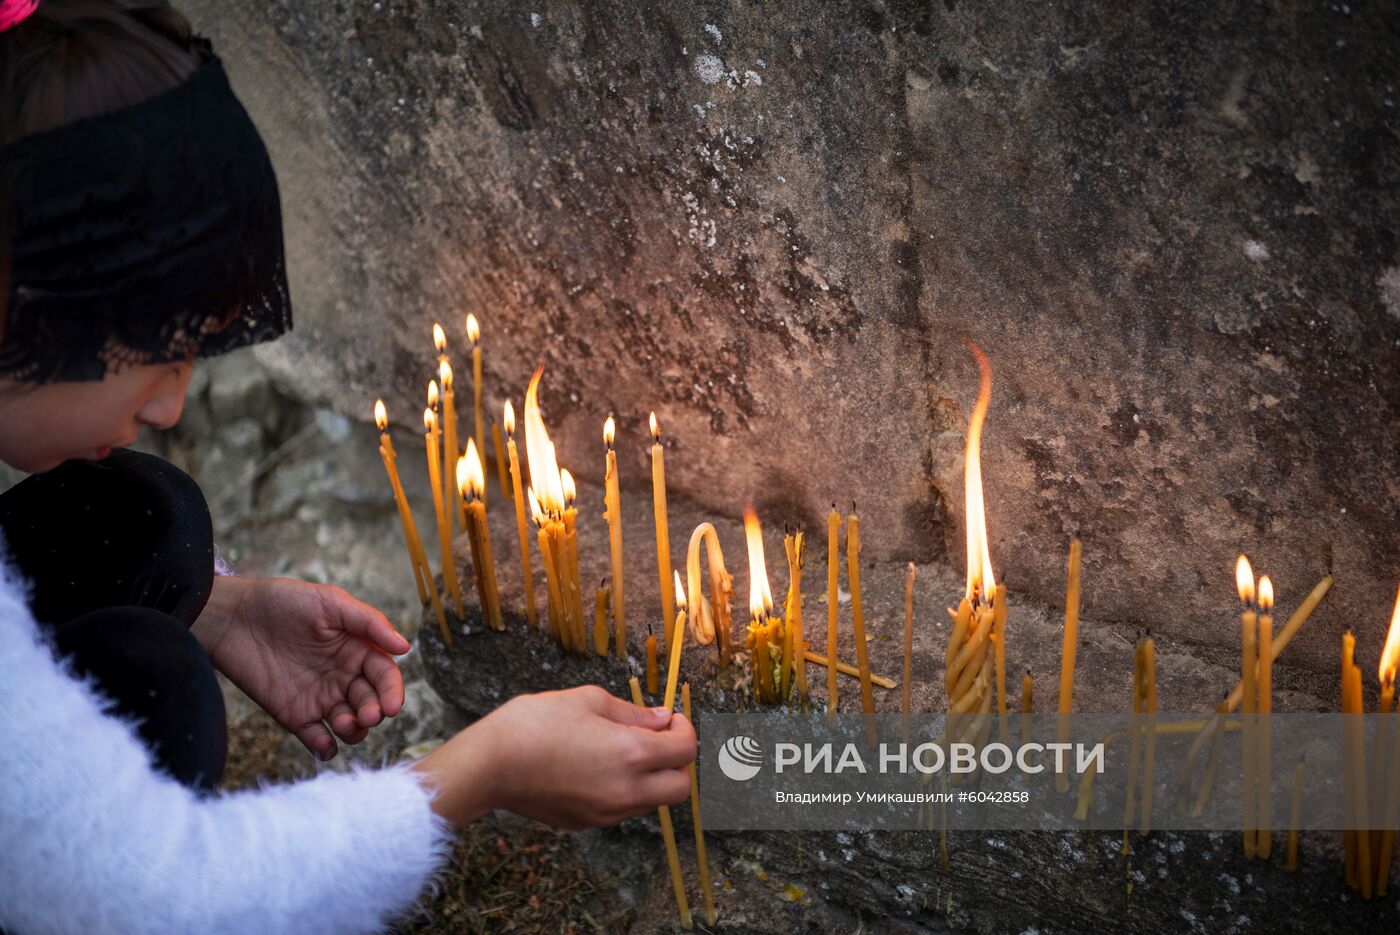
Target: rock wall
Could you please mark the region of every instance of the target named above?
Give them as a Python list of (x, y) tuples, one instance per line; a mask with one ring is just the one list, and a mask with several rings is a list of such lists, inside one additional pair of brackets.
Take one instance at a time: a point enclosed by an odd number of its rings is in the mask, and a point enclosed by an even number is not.
[(1297, 647), (1303, 657), (1330, 663), (1343, 622), (1359, 628), (1367, 672), (1378, 654), (1400, 557), (1400, 266), (1395, 7), (1124, 2), (1050, 7), (972, 3), (693, 2), (665, 4), (568, 0), (530, 8), (505, 1), (354, 4), (187, 0), (185, 8), (225, 55), (235, 84), (268, 139), (282, 184), (297, 323), (295, 335), (259, 353), (292, 392), (366, 420), (375, 395), (386, 394), (395, 417), (414, 425), (431, 365), (430, 323), (443, 321), (460, 353), (465, 310), (482, 317), (490, 405), (519, 396), (536, 363), (547, 364), (545, 402), (563, 462), (587, 479), (601, 470), (600, 422), (617, 411), (625, 482), (645, 484), (645, 414), (655, 407), (668, 434), (670, 483), (711, 509), (731, 513), (752, 497), (773, 521), (817, 523), (832, 499), (859, 501), (871, 555), (961, 564), (963, 430), (977, 384), (964, 335), (986, 347), (998, 379), (983, 446), (993, 559), (1013, 589), (1058, 601), (1069, 536), (1085, 538), (1087, 612), (1206, 642), (1229, 642), (1233, 554), (1245, 547), (1292, 607), (1330, 565), (1339, 582), (1317, 629)]

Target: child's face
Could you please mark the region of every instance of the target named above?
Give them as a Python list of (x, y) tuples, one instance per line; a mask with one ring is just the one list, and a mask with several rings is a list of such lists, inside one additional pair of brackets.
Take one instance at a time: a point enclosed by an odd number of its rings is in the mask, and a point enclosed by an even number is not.
[(192, 362), (130, 366), (108, 375), (101, 381), (63, 382), (36, 385), (0, 379), (0, 460), (29, 474), (47, 471), (70, 459), (102, 459), (113, 449), (133, 444), (142, 425), (163, 429), (173, 427), (179, 419), (192, 369)]

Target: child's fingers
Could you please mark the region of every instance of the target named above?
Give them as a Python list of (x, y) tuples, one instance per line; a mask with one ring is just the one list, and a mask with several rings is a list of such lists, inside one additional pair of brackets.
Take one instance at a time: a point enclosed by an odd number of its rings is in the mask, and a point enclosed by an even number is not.
[(332, 731), (343, 741), (349, 744), (357, 744), (367, 736), (368, 730), (358, 725), (354, 712), (346, 702), (342, 701), (333, 706), (326, 719), (330, 725)]
[(335, 740), (322, 722), (314, 721), (300, 727), (294, 733), (298, 740), (315, 756), (324, 762), (336, 756), (337, 748)]
[(355, 676), (346, 688), (346, 696), (350, 706), (355, 711), (355, 718), (360, 727), (367, 728), (373, 727), (382, 721), (383, 716), (377, 692), (363, 676)]
[(365, 639), (385, 652), (400, 655), (409, 651), (410, 645), (405, 637), (397, 632), (382, 612), (372, 606), (361, 601), (344, 591), (337, 588), (329, 591), (330, 609), (334, 618), (338, 619), (345, 632)]
[(367, 653), (363, 668), (364, 676), (377, 694), (379, 705), (385, 715), (391, 717), (397, 716), (404, 704), (404, 686), (402, 672), (391, 658), (379, 653)]

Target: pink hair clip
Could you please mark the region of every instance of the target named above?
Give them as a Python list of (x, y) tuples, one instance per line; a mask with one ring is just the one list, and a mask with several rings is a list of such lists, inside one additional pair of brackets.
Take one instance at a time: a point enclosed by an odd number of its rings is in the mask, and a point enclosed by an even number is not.
[(38, 0), (0, 0), (0, 33), (10, 30), (24, 21), (37, 9)]

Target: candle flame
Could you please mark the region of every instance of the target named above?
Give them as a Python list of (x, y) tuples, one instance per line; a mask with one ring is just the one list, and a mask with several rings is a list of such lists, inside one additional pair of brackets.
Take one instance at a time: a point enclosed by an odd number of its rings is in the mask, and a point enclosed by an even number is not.
[(969, 340), (967, 344), (978, 364), (980, 375), (979, 393), (968, 427), (965, 457), (965, 500), (967, 555), (967, 581), (966, 596), (970, 599), (979, 594), (984, 600), (989, 599), (995, 588), (995, 580), (990, 559), (980, 460), (980, 444), (982, 428), (989, 405), (992, 386), (992, 374), (988, 358), (977, 345)]
[(432, 408), (426, 408), (424, 411), (424, 424), (427, 431), (431, 432), (435, 429), (436, 417)]
[(613, 446), (615, 435), (615, 420), (610, 413), (605, 422), (603, 428), (603, 437), (607, 448), (611, 450)]
[(484, 471), (474, 439), (469, 435), (465, 455), (458, 458), (456, 468), (456, 479), (459, 495), (466, 499), (479, 499), (485, 487)]
[(515, 413), (511, 401), (507, 400), (504, 405), (503, 420), (505, 430), (508, 436), (513, 436), (515, 425)]
[(427, 393), (427, 401), (430, 408), (436, 409), (439, 402), (439, 393), (437, 381), (433, 380), (429, 382)]
[(1397, 597), (1379, 667), (1379, 674), (1382, 684), (1393, 686), (1397, 676), (1397, 668), (1400, 668), (1400, 589), (1397, 589)]
[(759, 621), (768, 616), (772, 609), (773, 603), (766, 572), (766, 567), (761, 529), (753, 506), (748, 506), (744, 513), (744, 524), (750, 571), (750, 612), (753, 619)]
[(1269, 576), (1265, 575), (1259, 579), (1258, 586), (1258, 602), (1261, 610), (1266, 613), (1272, 610), (1274, 603), (1274, 595), (1272, 583)]
[(480, 327), (476, 316), (469, 312), (466, 317), (466, 332), (469, 339), (473, 345), (478, 344), (480, 337)]
[(682, 585), (681, 579), (678, 570), (673, 572), (674, 576), (675, 596), (675, 600), (678, 611), (685, 611), (688, 605), (685, 591)]
[(538, 493), (541, 505), (547, 512), (556, 512), (562, 509), (564, 498), (561, 478), (555, 455), (555, 450), (542, 419), (537, 399), (538, 387), (544, 370), (541, 364), (530, 381), (525, 398), (524, 418), (527, 461), (531, 478), (539, 485)]
[(653, 410), (649, 416), (649, 429), (655, 441), (659, 443), (661, 433), (656, 414)]
[(1237, 590), (1240, 600), (1245, 603), (1251, 602), (1255, 595), (1254, 577), (1251, 566), (1245, 555), (1241, 554), (1237, 560), (1236, 569), (1236, 576)]
[(450, 364), (446, 358), (441, 358), (439, 365), (439, 377), (443, 392), (451, 392), (453, 385), (453, 372)]
[(439, 355), (444, 355), (446, 346), (446, 339), (444, 330), (440, 324), (434, 322), (433, 329), (433, 339), (434, 345)]
[(538, 498), (532, 486), (527, 488), (527, 496), (533, 520), (539, 526), (544, 525), (544, 517), (539, 502)]
[(566, 469), (560, 469), (560, 475), (561, 485), (565, 508), (571, 507), (577, 495), (576, 486), (572, 474)]
[(374, 417), (376, 425), (381, 432), (386, 430), (388, 422), (387, 411), (384, 403), (382, 399), (377, 399), (374, 408)]

